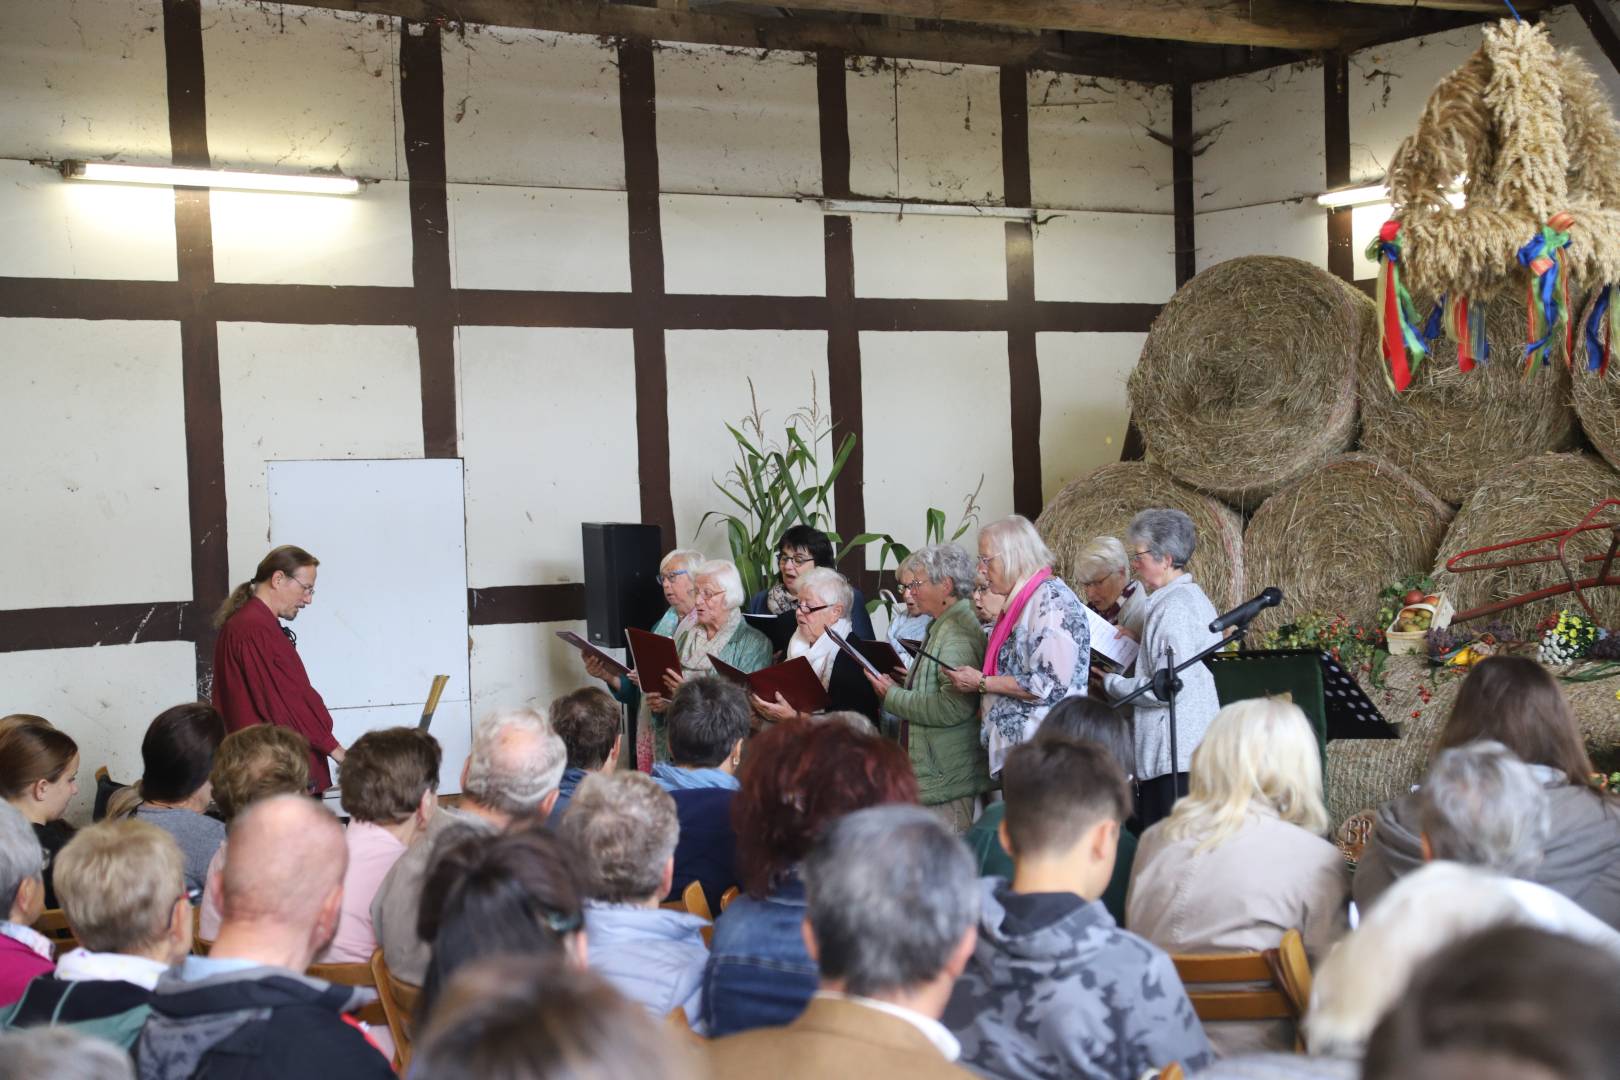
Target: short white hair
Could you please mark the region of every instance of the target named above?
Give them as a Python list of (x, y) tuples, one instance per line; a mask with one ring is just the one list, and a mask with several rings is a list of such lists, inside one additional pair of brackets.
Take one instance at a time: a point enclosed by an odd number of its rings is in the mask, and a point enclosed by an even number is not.
[(1112, 536), (1097, 536), (1081, 549), (1074, 561), (1075, 575), (1082, 582), (1104, 577), (1117, 573), (1128, 575), (1129, 562), (1125, 546), (1121, 540)]
[(846, 578), (836, 570), (824, 567), (815, 567), (802, 574), (799, 579), (799, 592), (801, 596), (807, 590), (824, 603), (840, 605), (843, 609), (844, 618), (851, 617), (851, 609), (853, 605), (853, 590)]
[(1548, 794), (1531, 769), (1502, 744), (1493, 740), (1479, 740), (1439, 752), (1419, 790), (1420, 823), (1435, 858), (1479, 866), (1512, 877), (1527, 877), (1543, 859), (1551, 828)]
[(1056, 558), (1033, 524), (1024, 516), (1015, 514), (984, 526), (981, 530), (980, 537), (988, 540), (993, 553), (1001, 557), (1004, 571), (1015, 581), (1024, 579), (1054, 564)]
[(567, 750), (563, 740), (553, 730), (545, 714), (531, 707), (498, 710), (480, 719), (474, 727), (464, 792), (482, 805), (517, 817), (534, 816), (547, 796), (558, 789), (566, 764)]
[(680, 569), (687, 571), (689, 575), (698, 567), (706, 561), (706, 556), (701, 552), (689, 549), (676, 549), (667, 553), (660, 561), (658, 569), (661, 573), (678, 563)]
[(723, 591), (727, 609), (740, 609), (747, 598), (740, 575), (734, 563), (728, 560), (708, 560), (699, 564), (691, 572), (694, 582), (702, 578), (710, 578), (719, 584)]

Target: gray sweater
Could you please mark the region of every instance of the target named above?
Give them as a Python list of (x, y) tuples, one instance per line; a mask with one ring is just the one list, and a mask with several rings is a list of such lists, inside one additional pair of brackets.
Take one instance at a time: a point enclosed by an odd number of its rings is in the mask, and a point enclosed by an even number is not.
[(133, 813), (135, 818), (160, 827), (173, 836), (184, 857), (184, 878), (187, 889), (202, 889), (205, 885), (210, 862), (226, 835), (225, 826), (219, 821), (206, 815), (187, 809), (142, 805)]

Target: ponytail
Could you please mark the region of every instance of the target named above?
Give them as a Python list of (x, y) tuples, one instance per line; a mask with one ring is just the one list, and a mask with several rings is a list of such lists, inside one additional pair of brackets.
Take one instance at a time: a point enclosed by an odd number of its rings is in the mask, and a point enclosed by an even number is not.
[(216, 629), (221, 627), (251, 598), (255, 585), (254, 581), (245, 582), (234, 589), (218, 609), (213, 619), (213, 625)]
[(220, 628), (249, 601), (258, 585), (268, 581), (279, 571), (290, 577), (296, 570), (306, 566), (319, 566), (319, 560), (302, 548), (292, 545), (282, 545), (270, 551), (258, 565), (253, 578), (234, 589), (220, 606), (213, 619), (213, 627)]

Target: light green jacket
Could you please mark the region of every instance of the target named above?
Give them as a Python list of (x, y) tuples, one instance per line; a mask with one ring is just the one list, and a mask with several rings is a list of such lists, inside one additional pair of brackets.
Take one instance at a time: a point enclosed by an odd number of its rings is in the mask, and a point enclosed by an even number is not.
[[(922, 804), (931, 805), (979, 793), (990, 788), (985, 752), (980, 743), (979, 694), (960, 694), (951, 685), (933, 659), (919, 656), (914, 662), (905, 687), (895, 687), (883, 700), (883, 709), (909, 723), (909, 751), (919, 783)], [(983, 668), (987, 639), (968, 600), (962, 598), (931, 622), (922, 648), (949, 666)]]

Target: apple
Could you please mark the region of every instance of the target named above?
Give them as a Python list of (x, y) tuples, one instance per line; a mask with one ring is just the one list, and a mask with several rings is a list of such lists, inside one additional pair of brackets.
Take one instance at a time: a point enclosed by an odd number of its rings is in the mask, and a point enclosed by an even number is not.
[(1403, 604), (1410, 605), (1424, 602), (1425, 598), (1425, 594), (1420, 590), (1416, 589), (1412, 589), (1405, 594), (1403, 598)]

